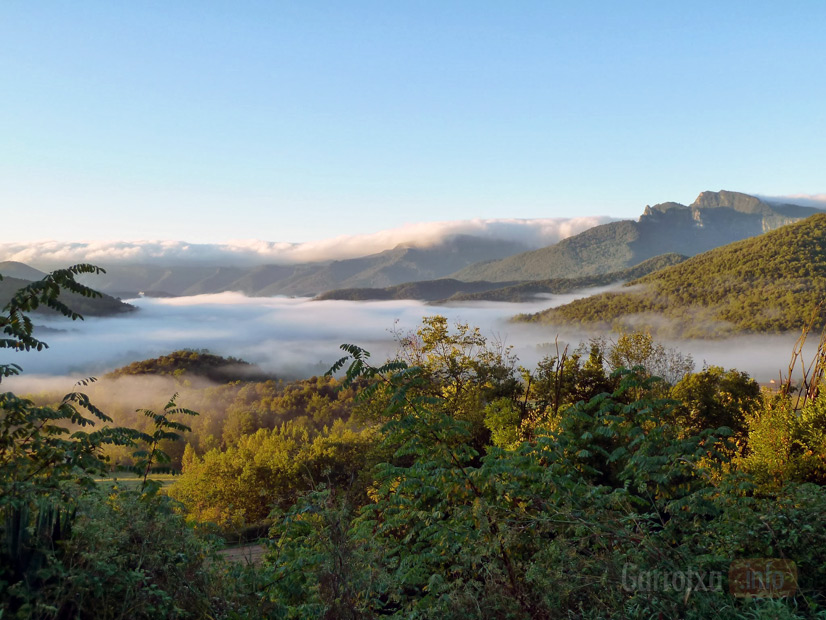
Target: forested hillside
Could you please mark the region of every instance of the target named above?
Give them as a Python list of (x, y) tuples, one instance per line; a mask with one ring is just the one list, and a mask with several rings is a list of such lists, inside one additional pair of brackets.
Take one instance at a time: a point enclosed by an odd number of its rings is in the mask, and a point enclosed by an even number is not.
[[(818, 214), (758, 237), (731, 244), (692, 258), (682, 263), (627, 283), (628, 290), (601, 294), (536, 314), (518, 317), (523, 320), (591, 327), (621, 328), (626, 325), (646, 326), (665, 335), (685, 337), (716, 337), (738, 333), (776, 333), (799, 329), (811, 319), (813, 313), (826, 299), (826, 214)], [(820, 311), (815, 318), (815, 327), (822, 327), (826, 321), (826, 312)]]
[(227, 358), (212, 354), (205, 350), (198, 351), (192, 350), (180, 350), (157, 358), (135, 362), (106, 374), (106, 378), (115, 379), (121, 377), (150, 375), (155, 376), (173, 376), (177, 378), (189, 378), (200, 377), (215, 382), (223, 383), (242, 380), (266, 380), (275, 378), (267, 375), (259, 369), (244, 360), (231, 357)]
[(772, 205), (750, 195), (727, 191), (701, 193), (692, 205), (686, 206), (672, 202), (647, 207), (639, 220), (614, 222), (592, 228), (549, 247), (471, 266), (455, 273), (451, 277), (462, 280), (511, 281), (580, 277), (622, 270), (664, 253), (675, 253), (690, 256), (739, 240), (755, 236), (816, 213), (816, 209), (791, 205)]

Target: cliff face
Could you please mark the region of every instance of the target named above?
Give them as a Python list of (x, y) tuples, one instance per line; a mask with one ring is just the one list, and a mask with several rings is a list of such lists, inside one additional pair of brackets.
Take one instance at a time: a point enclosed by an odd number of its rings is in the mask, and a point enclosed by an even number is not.
[(736, 231), (729, 231), (733, 234), (731, 241), (776, 229), (812, 215), (816, 210), (794, 205), (772, 205), (754, 196), (732, 191), (722, 190), (718, 192), (702, 191), (692, 204), (687, 206), (673, 201), (646, 207), (639, 221), (680, 226), (688, 224), (690, 220), (697, 228), (706, 228), (710, 226), (741, 227), (746, 236), (738, 236)]

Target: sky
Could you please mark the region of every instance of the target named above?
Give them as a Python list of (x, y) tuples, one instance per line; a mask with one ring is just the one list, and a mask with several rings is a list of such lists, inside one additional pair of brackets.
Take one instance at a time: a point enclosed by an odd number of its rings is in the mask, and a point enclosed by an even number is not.
[(771, 196), (823, 194), (826, 139), (826, 3), (821, 1), (567, 2), (402, 1), (396, 2), (193, 2), (31, 2), (4, 0), (0, 6), (0, 242), (167, 239), (216, 244), (239, 239), (299, 242), (370, 233), (423, 222), (494, 218), (638, 217), (645, 205), (671, 200), (690, 203), (700, 191), (726, 189)]

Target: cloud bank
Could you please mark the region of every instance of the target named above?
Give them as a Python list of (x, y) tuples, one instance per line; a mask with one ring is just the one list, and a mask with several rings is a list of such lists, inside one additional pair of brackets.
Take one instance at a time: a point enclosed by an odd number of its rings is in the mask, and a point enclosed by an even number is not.
[[(513, 346), (521, 364), (531, 368), (545, 355), (555, 353), (554, 341), (558, 334), (562, 346), (568, 343), (573, 348), (595, 334), (568, 332), (546, 325), (509, 323), (508, 318), (519, 312), (533, 312), (610, 289), (606, 287), (521, 304), (482, 302), (459, 306), (429, 306), (413, 301), (360, 302), (340, 301), (315, 302), (305, 298), (250, 298), (234, 293), (163, 299), (144, 298), (133, 301), (141, 309), (132, 315), (73, 322), (58, 318), (37, 317), (37, 324), (56, 330), (38, 334), (51, 346), (42, 352), (16, 352), (8, 354), (5, 361), (21, 364), (24, 375), (3, 381), (3, 389), (40, 389), (28, 382), (39, 376), (59, 376), (67, 390), (76, 379), (101, 374), (134, 361), (160, 356), (180, 348), (209, 349), (212, 353), (243, 358), (282, 378), (303, 378), (325, 372), (343, 353), (339, 349), (340, 343), (358, 344), (372, 353), (375, 361), (383, 361), (397, 350), (391, 330), (405, 333), (418, 327), (423, 316), (438, 314), (479, 327), (485, 336)], [(762, 381), (778, 378), (778, 370), (786, 368), (797, 333), (778, 336), (747, 336), (718, 341), (667, 341), (663, 343), (693, 356), (698, 369), (705, 363), (743, 370)], [(806, 359), (810, 359), (812, 351), (807, 349)]]
[(39, 334), (50, 345), (47, 350), (39, 352), (17, 352), (7, 357), (24, 368), (25, 375), (69, 375), (76, 378), (101, 374), (134, 361), (155, 357), (182, 348), (198, 349), (206, 348), (217, 354), (242, 358), (284, 378), (301, 378), (325, 372), (343, 354), (338, 347), (343, 343), (357, 344), (371, 351), (375, 359), (383, 360), (397, 348), (390, 330), (406, 332), (419, 326), (422, 317), (435, 314), (479, 326), (487, 337), (496, 337), (517, 348), (521, 359), (535, 363), (537, 344), (554, 338), (545, 329), (508, 323), (507, 319), (518, 312), (535, 311), (548, 306), (568, 302), (581, 295), (564, 295), (530, 304), (477, 303), (463, 307), (435, 307), (412, 301), (367, 302), (333, 301), (312, 301), (306, 298), (248, 298), (237, 292), (164, 299), (143, 298), (131, 301), (140, 308), (136, 313), (110, 318), (88, 318), (80, 323), (57, 318), (37, 317), (36, 323), (58, 331)]
[(818, 194), (794, 194), (778, 196), (758, 196), (771, 203), (787, 203), (817, 208), (826, 210), (826, 193)]
[(88, 262), (102, 265), (124, 263), (178, 265), (193, 264), (232, 266), (249, 266), (278, 263), (287, 264), (354, 258), (391, 249), (401, 244), (422, 247), (434, 245), (454, 235), (471, 235), (484, 238), (520, 242), (532, 248), (547, 246), (597, 225), (609, 222), (614, 218), (597, 216), (591, 217), (529, 219), (481, 219), (454, 221), (414, 223), (397, 228), (362, 235), (342, 236), (324, 240), (300, 243), (242, 240), (218, 244), (201, 244), (182, 241), (139, 241), (69, 242), (45, 241), (26, 243), (0, 243), (0, 261), (7, 260), (19, 261), (39, 268), (53, 268), (81, 262)]

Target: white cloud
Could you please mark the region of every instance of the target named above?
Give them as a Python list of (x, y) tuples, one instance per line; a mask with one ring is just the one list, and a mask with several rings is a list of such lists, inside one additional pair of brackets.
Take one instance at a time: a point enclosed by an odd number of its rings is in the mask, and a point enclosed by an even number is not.
[(218, 244), (201, 244), (182, 241), (133, 241), (66, 242), (46, 241), (26, 243), (0, 243), (0, 260), (14, 260), (42, 268), (51, 268), (79, 262), (89, 262), (103, 265), (116, 263), (169, 264), (208, 264), (240, 266), (274, 263), (297, 263), (352, 258), (388, 250), (401, 244), (427, 247), (454, 235), (465, 234), (486, 238), (521, 242), (532, 248), (550, 245), (592, 227), (613, 220), (607, 217), (577, 217), (573, 218), (464, 220), (460, 221), (414, 223), (398, 228), (360, 235), (346, 236), (304, 243), (273, 242), (258, 240), (241, 240)]
[(778, 196), (761, 196), (763, 199), (773, 203), (787, 203), (794, 204), (822, 209), (826, 209), (826, 193), (818, 194), (794, 194)]

